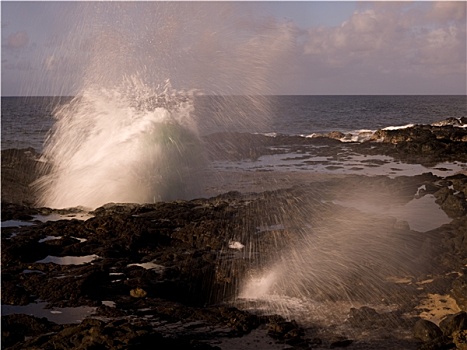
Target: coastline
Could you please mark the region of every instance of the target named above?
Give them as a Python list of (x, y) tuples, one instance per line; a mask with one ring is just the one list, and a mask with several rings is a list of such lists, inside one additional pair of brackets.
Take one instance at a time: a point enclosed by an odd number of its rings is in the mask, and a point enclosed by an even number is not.
[[(2, 226), (2, 303), (11, 309), (2, 308), (2, 344), (9, 349), (49, 348), (55, 343), (64, 348), (100, 346), (111, 349), (136, 348), (149, 344), (199, 349), (251, 349), (253, 345), (265, 348), (312, 348), (346, 347), (350, 349), (414, 349), (435, 344), (460, 344), (465, 329), (459, 328), (459, 319), (467, 319), (466, 278), (465, 274), (467, 231), (467, 176), (460, 172), (438, 176), (428, 173), (396, 176), (320, 173), (301, 171), (268, 171), (235, 169), (215, 170), (206, 179), (206, 191), (202, 198), (149, 204), (109, 204), (94, 210), (90, 218), (80, 219), (80, 209), (60, 210), (32, 207), (29, 195), (30, 168), (38, 154), (30, 151), (11, 151), (11, 161), (3, 161), (7, 154), (2, 150), (2, 224), (10, 220), (12, 227)], [(436, 204), (450, 220), (423, 232), (417, 231), (409, 221), (394, 216), (384, 206), (402, 207), (425, 198)], [(268, 291), (252, 300), (238, 298), (250, 274), (273, 270), (278, 279), (274, 283), (286, 298), (276, 303)], [(398, 144), (391, 143), (351, 144), (351, 151), (361, 150), (363, 154), (398, 154), (403, 159), (420, 148), (401, 140)], [(83, 308), (77, 319), (56, 322), (11, 311), (14, 306), (34, 305), (50, 307), (48, 314), (70, 314)], [(332, 322), (322, 326), (308, 308), (317, 303), (330, 313), (329, 300), (338, 308), (348, 299), (353, 301), (344, 312), (345, 317), (334, 317)], [(342, 145), (333, 139), (304, 140), (291, 151), (304, 148), (332, 153)], [(430, 311), (426, 299), (430, 296), (457, 304), (440, 323), (434, 308)], [(444, 159), (464, 163), (465, 141), (451, 141), (460, 143), (451, 147)], [(420, 160), (443, 159), (443, 155), (426, 147), (425, 153), (412, 158), (415, 163)], [(383, 205), (381, 213), (344, 205), (351, 198), (374, 208)], [(301, 260), (320, 266), (313, 276), (314, 286), (310, 285), (311, 273)], [(215, 160), (233, 153), (216, 146)], [(269, 145), (255, 147), (257, 158), (270, 151)], [(235, 153), (245, 160), (244, 144), (239, 143)], [(306, 318), (293, 302), (298, 300), (310, 318)], [(337, 278), (343, 289), (331, 287)], [(410, 141), (423, 143), (427, 135), (422, 132), (422, 140)], [(78, 262), (69, 257), (91, 259)], [(273, 261), (282, 261), (279, 271)], [(317, 149), (316, 142), (328, 147)], [(24, 187), (18, 186), (19, 180), (25, 181)], [(73, 342), (80, 337), (82, 346)]]

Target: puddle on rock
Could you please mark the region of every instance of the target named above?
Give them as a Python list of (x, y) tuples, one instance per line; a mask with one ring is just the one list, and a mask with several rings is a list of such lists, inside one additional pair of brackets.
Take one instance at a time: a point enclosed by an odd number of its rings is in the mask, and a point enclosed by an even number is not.
[(37, 303), (32, 303), (24, 306), (6, 305), (2, 305), (1, 308), (2, 316), (14, 314), (24, 314), (34, 316), (40, 318), (45, 317), (50, 321), (61, 324), (79, 323), (87, 317), (92, 315), (95, 311), (96, 307), (83, 306), (77, 307), (54, 308), (46, 309), (47, 302), (41, 302)]
[(142, 268), (150, 270), (155, 270), (159, 272), (163, 271), (165, 268), (163, 265), (157, 264), (153, 261), (149, 262), (143, 263), (136, 263), (128, 264), (127, 267), (136, 266), (142, 267)]
[(81, 265), (92, 262), (93, 261), (100, 258), (98, 255), (92, 254), (94, 255), (82, 256), (70, 256), (60, 257), (52, 256), (48, 256), (41, 260), (35, 262), (37, 263), (54, 263), (60, 265)]
[(18, 220), (7, 220), (1, 222), (1, 228), (18, 227), (26, 226), (30, 226), (35, 225), (33, 224), (35, 223), (26, 221)]
[(435, 201), (437, 199), (432, 195), (425, 195), (424, 197), (413, 199), (404, 205), (379, 205), (373, 201), (355, 200), (356, 199), (336, 200), (331, 202), (335, 204), (356, 209), (366, 213), (374, 214), (393, 217), (402, 222), (407, 222), (412, 230), (420, 232), (426, 232), (437, 228), (452, 221), (447, 215), (439, 206)]

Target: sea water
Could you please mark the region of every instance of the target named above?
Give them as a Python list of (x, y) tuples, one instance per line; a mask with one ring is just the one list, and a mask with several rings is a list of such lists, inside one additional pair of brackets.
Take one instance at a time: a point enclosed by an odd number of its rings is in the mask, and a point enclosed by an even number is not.
[[(314, 133), (324, 133), (334, 131), (340, 131), (344, 133), (361, 130), (375, 130), (387, 127), (414, 124), (429, 124), (452, 117), (459, 118), (467, 116), (466, 96), (270, 96), (264, 97), (272, 107), (267, 111), (270, 124), (261, 128), (241, 125), (231, 126), (226, 130), (226, 126), (219, 124), (208, 125), (205, 121), (210, 120), (209, 115), (216, 114), (221, 96), (197, 96), (194, 100), (194, 114), (198, 116), (200, 121), (199, 129), (203, 135), (221, 131), (236, 131), (253, 133), (295, 135), (310, 135)], [(36, 151), (41, 152), (47, 134), (54, 123), (53, 113), (55, 109), (70, 101), (73, 97), (2, 97), (1, 111), (2, 117), (1, 143), (2, 149), (33, 147)], [(247, 101), (237, 96), (222, 101), (226, 104), (225, 110), (229, 109), (229, 104), (235, 105), (249, 118), (255, 118), (257, 111), (253, 114)]]

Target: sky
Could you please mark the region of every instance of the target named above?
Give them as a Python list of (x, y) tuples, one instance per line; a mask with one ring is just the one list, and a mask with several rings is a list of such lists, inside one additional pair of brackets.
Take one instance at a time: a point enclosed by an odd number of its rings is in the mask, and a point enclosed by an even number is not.
[(1, 1), (1, 16), (2, 96), (37, 95), (73, 95), (81, 93), (91, 86), (110, 89), (116, 86), (134, 87), (139, 84), (155, 87), (169, 80), (176, 89), (194, 89), (215, 94), (459, 94), (466, 95), (466, 1), (416, 2), (321, 1), (195, 2), (46, 2)]

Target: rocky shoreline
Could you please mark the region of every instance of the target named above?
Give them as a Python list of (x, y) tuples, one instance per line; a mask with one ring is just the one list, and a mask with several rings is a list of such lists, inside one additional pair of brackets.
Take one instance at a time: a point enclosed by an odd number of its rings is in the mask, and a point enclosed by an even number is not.
[[(222, 349), (346, 348), (351, 349), (467, 349), (467, 176), (463, 174), (441, 177), (429, 173), (415, 176), (352, 176), (316, 178), (298, 182), (290, 181), (282, 187), (260, 192), (226, 192), (208, 198), (147, 204), (108, 204), (89, 213), (79, 209), (59, 210), (33, 207), (34, 198), (28, 186), (37, 175), (32, 171), (39, 156), (32, 150), (2, 150), (2, 347), (6, 349), (140, 349), (149, 348)], [(308, 244), (308, 236), (324, 231), (322, 238), (332, 243), (337, 255), (324, 255), (319, 264), (332, 257), (345, 267), (331, 267), (345, 290), (309, 283), (288, 291), (290, 299), (305, 295), (319, 303), (331, 301), (337, 305), (350, 299), (354, 304), (343, 317), (323, 325), (310, 315), (282, 316), (277, 308), (261, 309), (252, 301), (238, 298), (242, 287), (252, 272), (267, 268), (274, 261), (286, 258), (285, 267), (289, 262), (287, 251), (300, 252), (299, 247)], [(416, 163), (435, 164), (441, 161), (466, 162), (466, 129), (449, 127), (417, 127), (377, 133), (378, 142), (349, 143), (344, 146), (362, 154), (385, 154)], [(328, 147), (314, 147), (321, 152), (334, 153), (343, 143), (329, 137), (286, 139), (235, 134), (218, 135), (207, 140), (212, 159), (234, 159), (255, 158), (285, 144), (297, 149), (320, 144)], [(414, 231), (407, 222), (394, 216), (360, 211), (345, 206), (341, 201), (360, 196), (364, 202), (403, 206), (420, 198), (433, 199), (449, 218), (448, 223), (424, 232)], [(39, 305), (51, 316), (76, 310), (85, 313), (57, 322), (25, 312), (30, 305)], [(426, 303), (439, 296), (439, 310)], [(360, 259), (360, 242), (370, 254)], [(297, 278), (291, 268), (288, 283)], [(353, 254), (356, 259), (346, 260), (345, 253)], [(356, 243), (341, 240), (346, 235)], [(347, 225), (351, 222), (359, 224), (354, 229)], [(326, 283), (328, 276), (318, 276)]]

